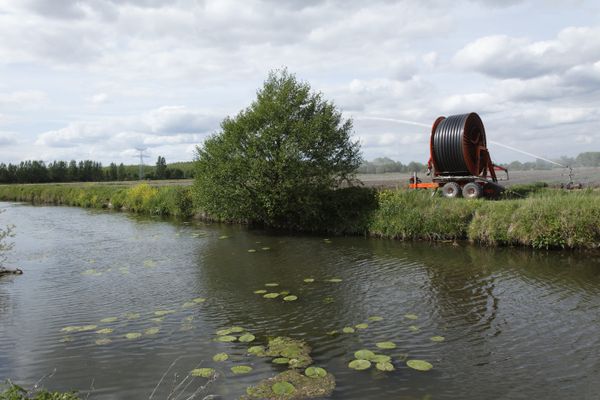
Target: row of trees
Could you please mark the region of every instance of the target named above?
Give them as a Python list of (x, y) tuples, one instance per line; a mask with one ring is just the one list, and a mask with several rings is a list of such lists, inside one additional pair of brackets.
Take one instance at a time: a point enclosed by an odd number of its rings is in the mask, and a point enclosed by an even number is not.
[[(63, 161), (54, 161), (48, 164), (35, 160), (30, 160), (15, 164), (8, 164), (0, 163), (0, 184), (21, 183), (76, 182), (120, 181), (135, 180), (140, 179), (138, 166), (111, 163), (108, 167), (103, 167), (101, 163), (91, 160), (77, 161), (73, 160), (69, 162)], [(190, 177), (190, 174), (179, 168), (169, 168), (164, 157), (159, 156), (156, 165), (145, 167), (143, 179), (181, 179)]]

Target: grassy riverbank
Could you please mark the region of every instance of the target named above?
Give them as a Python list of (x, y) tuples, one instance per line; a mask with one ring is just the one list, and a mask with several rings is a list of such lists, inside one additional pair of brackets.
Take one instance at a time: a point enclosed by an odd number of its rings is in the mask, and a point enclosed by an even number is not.
[[(600, 192), (589, 190), (577, 192), (570, 192), (533, 187), (526, 198), (493, 201), (483, 200), (450, 199), (431, 197), (428, 191), (385, 190), (377, 193), (358, 189), (334, 196), (325, 204), (329, 205), (310, 229), (342, 233), (365, 234), (379, 237), (406, 240), (468, 240), (485, 245), (511, 245), (538, 248), (600, 248)], [(194, 206), (192, 199), (192, 186), (167, 186), (155, 187), (145, 184), (127, 187), (82, 184), (78, 185), (10, 185), (0, 186), (0, 201), (22, 201), (37, 204), (59, 204), (90, 208), (107, 208), (134, 212), (142, 214), (172, 216), (185, 218), (203, 213)]]

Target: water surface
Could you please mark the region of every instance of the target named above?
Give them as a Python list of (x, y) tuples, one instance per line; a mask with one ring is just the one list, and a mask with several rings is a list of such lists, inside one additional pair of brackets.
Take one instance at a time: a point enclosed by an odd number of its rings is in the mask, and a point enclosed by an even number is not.
[[(147, 399), (158, 384), (154, 398), (166, 399), (172, 387), (197, 366), (216, 368), (220, 376), (202, 392), (233, 400), (243, 394), (246, 387), (286, 369), (263, 358), (247, 355), (248, 344), (215, 342), (215, 330), (240, 325), (258, 337), (253, 344), (265, 344), (268, 337), (284, 335), (308, 341), (316, 364), (334, 373), (337, 383), (332, 399), (599, 399), (600, 388), (600, 254), (478, 248), (471, 246), (409, 244), (386, 240), (274, 234), (231, 226), (176, 222), (64, 207), (39, 207), (1, 202), (0, 225), (16, 225), (15, 249), (9, 255), (9, 264), (23, 268), (25, 275), (0, 277), (0, 377), (30, 386), (49, 373), (43, 384), (54, 390), (92, 390), (91, 399)], [(385, 373), (372, 369), (358, 372), (347, 367), (355, 351), (367, 348), (392, 357), (396, 370)], [(300, 297), (297, 301), (268, 300), (253, 291), (261, 289), (287, 291)], [(419, 372), (406, 367), (404, 359), (424, 359), (435, 366), (431, 371)], [(250, 374), (235, 376), (229, 369), (235, 365), (251, 365), (254, 369)], [(351, 334), (331, 333), (366, 322), (368, 327)], [(66, 326), (98, 325), (86, 332), (63, 332)], [(390, 340), (398, 345), (394, 350), (376, 350), (375, 343)], [(224, 363), (213, 362), (212, 355), (224, 351), (232, 357)], [(188, 389), (189, 394), (207, 380), (197, 377)], [(173, 311), (159, 321), (156, 311)], [(142, 333), (138, 339), (126, 339), (126, 333)], [(444, 336), (442, 343), (431, 342), (431, 336)], [(109, 334), (95, 333), (105, 327), (114, 330)], [(368, 321), (372, 316), (383, 316), (383, 321)], [(265, 287), (265, 283), (280, 283), (276, 288)], [(304, 278), (315, 278), (315, 283), (304, 283)], [(115, 322), (100, 322), (109, 317), (117, 318)], [(326, 282), (337, 277), (342, 282)]]

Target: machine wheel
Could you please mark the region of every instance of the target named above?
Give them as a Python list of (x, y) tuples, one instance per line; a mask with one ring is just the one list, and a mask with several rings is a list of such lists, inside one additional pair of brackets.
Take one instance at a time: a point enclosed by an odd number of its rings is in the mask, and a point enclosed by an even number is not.
[(474, 182), (469, 182), (471, 183), (468, 183), (464, 186), (462, 191), (465, 198), (474, 199), (481, 197), (483, 193), (482, 187), (478, 184)]
[(461, 193), (461, 189), (458, 183), (454, 182), (447, 182), (442, 188), (442, 195), (445, 197), (449, 198), (453, 198), (460, 197)]

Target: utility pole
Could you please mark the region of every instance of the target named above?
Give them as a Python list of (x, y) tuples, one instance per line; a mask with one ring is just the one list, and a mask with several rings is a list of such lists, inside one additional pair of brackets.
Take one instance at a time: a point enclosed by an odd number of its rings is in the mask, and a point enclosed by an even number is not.
[(143, 172), (144, 160), (142, 159), (147, 158), (149, 158), (149, 156), (143, 153), (145, 152), (146, 148), (136, 147), (136, 149), (139, 153), (139, 155), (137, 157), (139, 156), (139, 161), (140, 159), (139, 166), (139, 179), (140, 181), (143, 180), (144, 173)]

